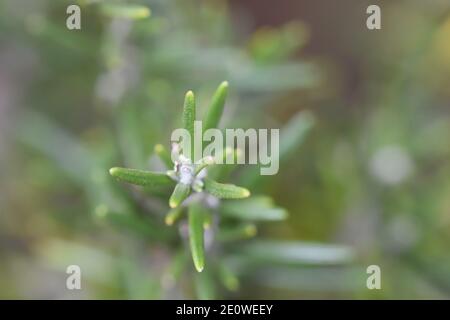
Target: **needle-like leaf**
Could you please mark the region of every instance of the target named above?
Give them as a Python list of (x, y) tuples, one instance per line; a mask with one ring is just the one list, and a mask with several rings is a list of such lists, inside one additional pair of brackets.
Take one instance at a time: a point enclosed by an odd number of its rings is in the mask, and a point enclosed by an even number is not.
[(194, 264), (197, 271), (200, 272), (204, 269), (204, 231), (203, 227), (204, 219), (204, 210), (202, 206), (198, 203), (194, 203), (189, 206), (189, 213), (188, 211), (189, 219), (189, 235), (191, 252)]
[(250, 196), (250, 192), (248, 189), (231, 184), (223, 184), (215, 181), (211, 179), (206, 178), (204, 182), (205, 184), (205, 190), (209, 193), (218, 198), (225, 199), (237, 199), (246, 198)]
[(257, 233), (257, 229), (255, 225), (253, 224), (243, 224), (233, 227), (223, 227), (218, 231), (217, 236), (217, 240), (218, 240), (222, 242), (229, 242), (234, 241), (251, 238), (255, 236)]
[(219, 278), (222, 283), (228, 290), (232, 291), (236, 291), (239, 287), (239, 281), (238, 279), (232, 270), (226, 265), (222, 263), (218, 265), (218, 274)]
[(178, 207), (171, 209), (167, 214), (165, 218), (165, 223), (170, 226), (171, 225), (180, 218), (183, 212), (182, 207), (178, 206)]
[(134, 169), (123, 168), (119, 167), (114, 167), (109, 170), (109, 172), (111, 175), (119, 180), (133, 184), (143, 186), (165, 186), (173, 184), (173, 180), (170, 179), (166, 174)]
[(194, 155), (194, 123), (196, 115), (196, 111), (195, 98), (194, 94), (192, 91), (188, 91), (185, 96), (183, 112), (183, 127), (189, 132), (191, 140), (191, 153), (190, 155), (192, 159)]
[(223, 204), (221, 212), (224, 215), (245, 220), (262, 220), (271, 221), (282, 220), (287, 217), (287, 212), (283, 208), (275, 207), (272, 201), (269, 197), (261, 196), (256, 196), (251, 198), (243, 200), (235, 201), (230, 201)]
[(298, 113), (281, 129), (280, 146), (279, 150), (281, 159), (298, 149), (314, 125), (315, 123), (315, 119), (312, 113), (308, 111), (302, 111)]
[(212, 99), (212, 101), (205, 119), (203, 123), (203, 131), (212, 128), (216, 128), (219, 124), (222, 114), (227, 95), (228, 89), (228, 83), (229, 82), (225, 81), (220, 84), (215, 93)]
[(215, 279), (211, 273), (207, 271), (206, 272), (198, 273), (194, 276), (194, 283), (196, 295), (199, 300), (212, 300), (217, 299), (217, 289)]
[(210, 156), (207, 156), (203, 158), (197, 163), (194, 174), (196, 175), (205, 168), (210, 165), (214, 164), (214, 158)]
[(189, 185), (182, 183), (178, 183), (175, 187), (173, 192), (169, 200), (169, 205), (171, 208), (175, 208), (179, 206), (188, 196), (190, 192), (190, 185)]
[(204, 210), (204, 220), (203, 224), (205, 229), (209, 229), (211, 226), (213, 221), (213, 217), (211, 213), (206, 210)]
[(355, 259), (355, 253), (350, 247), (342, 245), (330, 245), (311, 242), (285, 241), (257, 241), (240, 246), (236, 249), (251, 259), (280, 264), (299, 265), (335, 265), (348, 263)]
[(166, 269), (166, 273), (165, 273), (169, 278), (170, 279), (174, 281), (178, 281), (183, 275), (183, 272), (188, 261), (188, 255), (184, 248), (182, 248), (173, 256), (172, 261)]
[(106, 3), (101, 5), (101, 9), (102, 13), (108, 16), (116, 18), (139, 19), (146, 18), (150, 16), (151, 12), (149, 8), (141, 5), (137, 5), (127, 4), (126, 5), (120, 4), (116, 4)]
[(172, 161), (170, 153), (167, 150), (162, 144), (157, 144), (156, 146), (155, 144), (154, 150), (155, 152), (168, 169), (172, 169), (174, 165)]

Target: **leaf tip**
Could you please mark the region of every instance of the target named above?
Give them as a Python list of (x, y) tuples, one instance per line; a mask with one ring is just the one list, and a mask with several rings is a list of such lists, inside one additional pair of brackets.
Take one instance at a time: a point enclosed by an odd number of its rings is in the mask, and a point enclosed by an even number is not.
[(109, 173), (111, 176), (116, 177), (120, 169), (121, 168), (115, 167), (109, 169)]
[(195, 263), (195, 267), (197, 271), (197, 272), (201, 273), (204, 269), (204, 265), (199, 263)]
[(151, 9), (147, 7), (146, 9), (145, 7), (145, 11), (144, 9), (142, 15), (144, 17), (150, 17), (152, 13)]
[(193, 100), (194, 98), (194, 94), (192, 90), (188, 90), (185, 96), (186, 100), (187, 99)]
[(159, 153), (163, 152), (164, 148), (162, 144), (156, 144), (154, 147), (154, 151), (157, 153)]
[(257, 232), (257, 229), (255, 225), (251, 224), (252, 225), (247, 225), (245, 228), (245, 233), (248, 237), (252, 237), (256, 236)]
[(174, 222), (174, 219), (171, 217), (165, 217), (165, 224), (169, 226), (172, 226)]
[(170, 208), (174, 209), (175, 208), (179, 205), (178, 204), (175, 200), (171, 198), (169, 201), (169, 204)]

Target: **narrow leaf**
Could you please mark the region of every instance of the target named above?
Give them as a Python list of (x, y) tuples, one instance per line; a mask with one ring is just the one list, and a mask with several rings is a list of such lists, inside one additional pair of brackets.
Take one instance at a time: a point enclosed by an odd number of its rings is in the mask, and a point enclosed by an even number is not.
[(225, 184), (219, 183), (211, 179), (206, 178), (204, 182), (205, 182), (205, 190), (212, 195), (222, 199), (237, 199), (246, 198), (250, 196), (250, 191), (245, 188), (239, 187), (235, 185), (231, 184)]
[(245, 68), (245, 70), (237, 70), (231, 75), (232, 77), (231, 81), (236, 84), (242, 90), (272, 92), (299, 89), (300, 88), (311, 88), (321, 81), (322, 75), (319, 69), (311, 63), (279, 63), (276, 65), (260, 66), (256, 66), (252, 68)]
[(175, 187), (173, 192), (169, 200), (169, 205), (171, 208), (175, 208), (179, 206), (188, 196), (190, 192), (190, 186), (186, 184), (182, 183), (178, 183)]
[(189, 213), (188, 211), (189, 219), (189, 235), (191, 252), (194, 264), (197, 271), (200, 272), (204, 269), (204, 231), (203, 227), (204, 217), (204, 213), (200, 204), (196, 203), (189, 206)]
[(222, 263), (218, 265), (218, 272), (219, 278), (223, 285), (230, 291), (234, 291), (238, 290), (239, 286), (239, 281), (238, 279), (232, 270), (226, 265)]
[(105, 15), (116, 18), (138, 19), (142, 19), (146, 18), (150, 16), (151, 12), (149, 8), (141, 5), (123, 4), (113, 4), (107, 3), (109, 4), (102, 4), (101, 8), (101, 12)]
[(143, 186), (164, 186), (173, 184), (173, 180), (170, 179), (166, 174), (162, 173), (157, 173), (148, 171), (133, 169), (115, 167), (108, 170), (111, 175), (119, 180), (133, 184)]
[(213, 221), (213, 217), (211, 212), (209, 212), (206, 210), (204, 210), (204, 220), (203, 224), (205, 229), (209, 229), (211, 226)]
[(170, 226), (180, 218), (183, 212), (182, 207), (177, 207), (172, 209), (167, 213), (167, 214), (165, 218), (165, 223)]
[(182, 276), (185, 269), (185, 267), (188, 261), (188, 256), (184, 248), (181, 248), (177, 253), (173, 255), (170, 263), (165, 274), (168, 278), (170, 282), (174, 283), (178, 281)]
[(195, 291), (196, 291), (197, 299), (202, 300), (212, 300), (217, 299), (217, 290), (216, 286), (215, 279), (211, 273), (207, 270), (201, 273), (197, 273), (194, 277)]
[(188, 91), (185, 96), (183, 112), (183, 127), (189, 132), (191, 140), (191, 151), (190, 155), (192, 159), (194, 155), (194, 123), (196, 115), (195, 97), (193, 92), (192, 91)]
[(271, 199), (267, 197), (261, 196), (257, 196), (248, 199), (236, 201), (230, 201), (223, 204), (222, 209), (222, 214), (224, 215), (233, 217), (245, 220), (268, 220), (266, 221), (282, 220), (287, 217), (287, 213), (284, 209), (280, 208), (274, 206)]
[[(117, 110), (117, 115), (116, 120), (118, 128), (117, 133), (117, 138), (119, 146), (122, 151), (122, 161), (125, 167), (136, 168), (145, 168), (148, 160), (147, 153), (142, 146), (147, 142), (141, 130), (142, 126), (142, 116), (140, 111), (137, 106), (133, 105), (131, 106), (127, 106), (121, 109)], [(133, 144), (129, 142), (133, 140)]]
[(229, 242), (233, 241), (242, 240), (254, 237), (257, 233), (257, 227), (253, 224), (243, 224), (238, 226), (230, 227), (223, 227), (218, 231), (217, 238), (220, 242)]
[(202, 158), (196, 165), (195, 171), (195, 175), (196, 175), (205, 168), (210, 165), (214, 164), (214, 158), (210, 156), (209, 156)]
[(171, 156), (167, 150), (163, 145), (159, 144), (157, 144), (156, 146), (155, 144), (154, 150), (155, 152), (168, 169), (172, 169), (174, 165), (172, 161)]
[(314, 117), (312, 113), (308, 111), (301, 111), (294, 116), (281, 130), (280, 145), (280, 159), (287, 155), (292, 151), (297, 150), (315, 123)]
[(280, 241), (255, 241), (255, 242), (243, 245), (238, 248), (239, 252), (242, 252), (246, 257), (266, 262), (270, 262), (278, 264), (299, 264), (326, 265), (348, 263), (354, 259), (354, 253), (350, 247), (341, 245), (330, 245), (310, 242)]
[(216, 91), (214, 95), (205, 120), (203, 124), (203, 130), (206, 131), (207, 129), (214, 128), (218, 127), (223, 111), (227, 95), (228, 89), (228, 82), (224, 80), (219, 86)]

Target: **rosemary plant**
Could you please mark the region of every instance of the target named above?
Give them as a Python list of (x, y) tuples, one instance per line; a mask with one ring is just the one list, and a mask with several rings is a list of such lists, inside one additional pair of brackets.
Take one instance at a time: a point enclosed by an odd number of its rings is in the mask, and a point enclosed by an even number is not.
[[(165, 219), (166, 224), (172, 225), (183, 217), (186, 212), (188, 217), (190, 250), (196, 270), (200, 272), (204, 269), (205, 259), (204, 230), (210, 226), (212, 212), (220, 212), (221, 201), (227, 199), (243, 199), (250, 196), (250, 191), (245, 188), (231, 184), (227, 184), (216, 181), (214, 177), (221, 178), (221, 168), (216, 168), (223, 165), (215, 164), (216, 160), (210, 156), (205, 157), (195, 162), (193, 157), (188, 157), (181, 149), (179, 144), (174, 143), (170, 154), (162, 144), (155, 145), (155, 152), (168, 169), (166, 172), (157, 172), (118, 167), (111, 168), (109, 172), (114, 177), (122, 181), (141, 186), (173, 186), (173, 191), (168, 201), (169, 209)], [(228, 82), (224, 81), (219, 86), (214, 95), (204, 122), (204, 129), (214, 128), (218, 126), (224, 107), (228, 89)], [(192, 140), (190, 146), (194, 150), (194, 122), (196, 118), (196, 103), (193, 91), (188, 91), (185, 96), (183, 111), (183, 126), (190, 134)], [(225, 157), (231, 154), (234, 158), (240, 154), (238, 149), (233, 150), (226, 148), (215, 157)], [(284, 211), (276, 211), (275, 218), (284, 218)], [(247, 228), (246, 232), (254, 233), (253, 228)], [(236, 206), (231, 212), (240, 212)], [(249, 204), (244, 202), (243, 208)]]

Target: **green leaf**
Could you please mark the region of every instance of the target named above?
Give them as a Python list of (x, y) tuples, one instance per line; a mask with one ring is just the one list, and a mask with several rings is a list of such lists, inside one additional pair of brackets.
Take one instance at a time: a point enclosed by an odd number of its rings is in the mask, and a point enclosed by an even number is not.
[(222, 205), (222, 214), (228, 216), (245, 220), (265, 220), (269, 221), (282, 220), (286, 218), (287, 214), (286, 210), (274, 206), (271, 199), (269, 197), (261, 196), (257, 196), (248, 199), (236, 201), (231, 201), (227, 202)]
[(211, 226), (213, 222), (213, 218), (212, 213), (207, 211), (208, 210), (204, 210), (204, 220), (203, 224), (205, 229), (209, 229)]
[(172, 255), (171, 260), (167, 268), (166, 267), (163, 276), (167, 279), (170, 284), (174, 284), (178, 282), (181, 278), (186, 267), (189, 261), (187, 252), (186, 252), (185, 248), (181, 247)]
[(116, 121), (118, 128), (117, 132), (118, 146), (120, 148), (122, 156), (122, 162), (125, 167), (134, 168), (145, 168), (148, 160), (148, 156), (146, 148), (141, 147), (149, 142), (144, 135), (141, 129), (142, 127), (142, 117), (140, 109), (134, 105), (127, 105), (117, 111)]
[(116, 18), (139, 19), (143, 19), (149, 17), (151, 13), (151, 11), (148, 7), (140, 5), (124, 4), (113, 4), (107, 3), (109, 4), (101, 4), (101, 12), (105, 15)]
[(201, 171), (208, 166), (215, 164), (214, 163), (214, 158), (210, 156), (207, 156), (203, 158), (196, 164), (196, 166), (194, 174), (196, 175)]
[(234, 227), (225, 226), (221, 227), (218, 231), (217, 238), (220, 242), (228, 242), (240, 240), (247, 239), (254, 237), (257, 233), (257, 227), (253, 224), (241, 224), (243, 225), (233, 226)]
[(165, 218), (165, 223), (170, 226), (180, 218), (183, 212), (182, 207), (178, 206), (178, 207), (171, 209), (167, 214)]
[(354, 258), (354, 253), (349, 247), (341, 245), (329, 245), (310, 242), (280, 241), (254, 241), (253, 243), (245, 244), (237, 248), (245, 257), (267, 263), (295, 265), (328, 265), (343, 264), (351, 262)]
[(239, 281), (235, 274), (234, 273), (228, 266), (221, 262), (218, 266), (218, 273), (220, 281), (221, 281), (225, 288), (226, 288), (230, 291), (235, 291), (239, 289)]
[(216, 286), (215, 279), (211, 273), (206, 270), (204, 272), (195, 274), (194, 279), (195, 288), (197, 299), (202, 300), (212, 300), (217, 299), (217, 290)]
[(298, 291), (300, 287), (302, 291), (319, 293), (326, 295), (332, 293), (338, 295), (356, 291), (366, 280), (366, 268), (359, 266), (341, 265), (337, 267), (331, 266), (311, 267), (284, 265), (276, 265), (269, 263), (262, 263), (258, 265), (254, 260), (242, 259), (236, 260), (236, 263), (240, 263), (241, 268), (247, 268), (256, 271), (246, 273), (242, 275), (248, 282), (251, 279), (255, 280), (260, 284), (269, 288), (277, 290)]
[(169, 185), (173, 184), (173, 180), (170, 179), (166, 174), (134, 169), (123, 168), (119, 167), (114, 167), (109, 170), (110, 175), (120, 180), (133, 184), (143, 186), (158, 186)]
[(246, 198), (250, 196), (250, 192), (248, 189), (231, 184), (225, 184), (219, 183), (211, 179), (206, 178), (204, 182), (205, 182), (205, 190), (212, 195), (222, 199), (237, 199)]
[(154, 150), (155, 152), (168, 169), (171, 169), (175, 166), (174, 165), (172, 161), (171, 156), (165, 147), (161, 144), (157, 144), (156, 146), (155, 144)]
[(190, 191), (190, 185), (189, 185), (182, 183), (177, 183), (171, 196), (169, 200), (169, 205), (171, 208), (175, 208), (179, 206), (189, 195)]
[(314, 117), (312, 113), (308, 111), (301, 111), (294, 116), (281, 130), (280, 145), (280, 159), (287, 155), (291, 152), (298, 149), (299, 146), (303, 141), (308, 133), (314, 125), (315, 121)]
[(196, 115), (195, 97), (193, 92), (192, 91), (188, 91), (185, 96), (183, 112), (183, 127), (189, 132), (191, 140), (191, 152), (190, 157), (193, 158), (194, 156), (194, 123)]
[(204, 229), (203, 225), (204, 219), (204, 213), (203, 209), (199, 203), (195, 203), (191, 205), (190, 204), (188, 213), (189, 217), (189, 235), (191, 252), (194, 264), (197, 271), (200, 272), (204, 269)]
[(214, 128), (218, 127), (225, 103), (227, 95), (228, 89), (228, 83), (229, 82), (225, 81), (220, 84), (215, 93), (212, 99), (212, 101), (207, 114), (206, 118), (203, 123), (203, 131), (206, 131), (207, 129)]
[(286, 62), (282, 64), (263, 66), (256, 66), (253, 68), (246, 68), (239, 70), (230, 75), (233, 78), (229, 80), (242, 90), (257, 91), (271, 92), (291, 90), (302, 88), (311, 88), (317, 85), (321, 80), (323, 76), (320, 69), (311, 63), (298, 63)]

